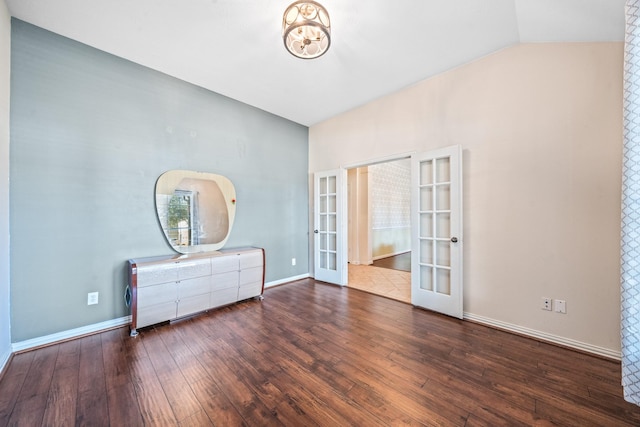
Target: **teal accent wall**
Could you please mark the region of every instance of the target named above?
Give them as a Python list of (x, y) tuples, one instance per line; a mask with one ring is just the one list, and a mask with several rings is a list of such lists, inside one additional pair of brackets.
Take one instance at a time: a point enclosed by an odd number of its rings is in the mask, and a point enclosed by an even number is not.
[[(17, 342), (125, 316), (129, 312), (122, 299), (127, 280), (125, 265), (127, 259), (172, 253), (155, 218), (154, 185), (159, 175), (170, 169), (187, 169), (225, 175), (234, 183), (237, 195), (236, 220), (226, 247), (251, 245), (266, 248), (266, 282), (308, 273), (308, 128), (255, 108), (15, 19), (12, 23), (11, 67), (10, 156), (11, 305), (12, 342)], [(100, 292), (99, 305), (87, 306), (87, 292)], [(291, 266), (291, 257), (297, 258), (297, 266)]]

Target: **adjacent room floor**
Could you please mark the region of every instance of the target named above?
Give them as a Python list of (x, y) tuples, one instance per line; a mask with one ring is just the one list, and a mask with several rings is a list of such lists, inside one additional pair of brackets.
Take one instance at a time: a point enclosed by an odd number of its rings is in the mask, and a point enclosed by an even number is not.
[(411, 271), (411, 252), (405, 252), (405, 253), (378, 259), (373, 261), (373, 266), (387, 268), (409, 272)]
[(410, 252), (408, 252), (397, 256), (389, 257), (374, 261), (374, 265), (358, 265), (348, 264), (348, 286), (357, 289), (403, 302), (411, 303), (411, 293)]
[(411, 272), (396, 270), (368, 265), (356, 265), (348, 264), (348, 286), (357, 289), (407, 303), (411, 303), (411, 295), (410, 284)]

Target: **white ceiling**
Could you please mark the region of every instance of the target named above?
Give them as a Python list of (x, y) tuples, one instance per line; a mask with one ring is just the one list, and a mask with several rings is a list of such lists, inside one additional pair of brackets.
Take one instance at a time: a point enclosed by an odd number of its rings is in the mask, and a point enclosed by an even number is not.
[(5, 0), (12, 16), (62, 35), (246, 103), (301, 124), (309, 126), (429, 77), (517, 43), (542, 42), (620, 41), (624, 39), (624, 0), (319, 0), (329, 11), (332, 27), (332, 44), (326, 55), (314, 60), (298, 60), (285, 50), (281, 36), (282, 13), (293, 0)]

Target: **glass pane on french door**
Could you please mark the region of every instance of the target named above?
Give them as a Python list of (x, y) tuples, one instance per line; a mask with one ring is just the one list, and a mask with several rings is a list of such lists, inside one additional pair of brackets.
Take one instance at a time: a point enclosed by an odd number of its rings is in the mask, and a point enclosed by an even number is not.
[(328, 176), (319, 178), (319, 223), (318, 232), (316, 238), (319, 239), (319, 246), (320, 268), (337, 271), (337, 250), (336, 246), (337, 220), (337, 208), (336, 176)]
[(420, 288), (441, 294), (450, 295), (451, 257), (450, 201), (451, 183), (449, 157), (424, 160), (420, 164), (420, 199), (419, 204), (420, 208), (419, 235), (421, 252), (420, 269)]

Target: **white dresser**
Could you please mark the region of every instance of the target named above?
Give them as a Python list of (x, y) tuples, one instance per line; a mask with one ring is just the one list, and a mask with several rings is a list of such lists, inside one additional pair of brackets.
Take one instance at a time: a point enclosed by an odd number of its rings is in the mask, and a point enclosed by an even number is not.
[(128, 261), (129, 281), (131, 292), (131, 335), (136, 336), (138, 328), (194, 314), (208, 309), (222, 306), (253, 297), (261, 297), (264, 287), (264, 250), (260, 248), (236, 248), (211, 252), (132, 259)]

